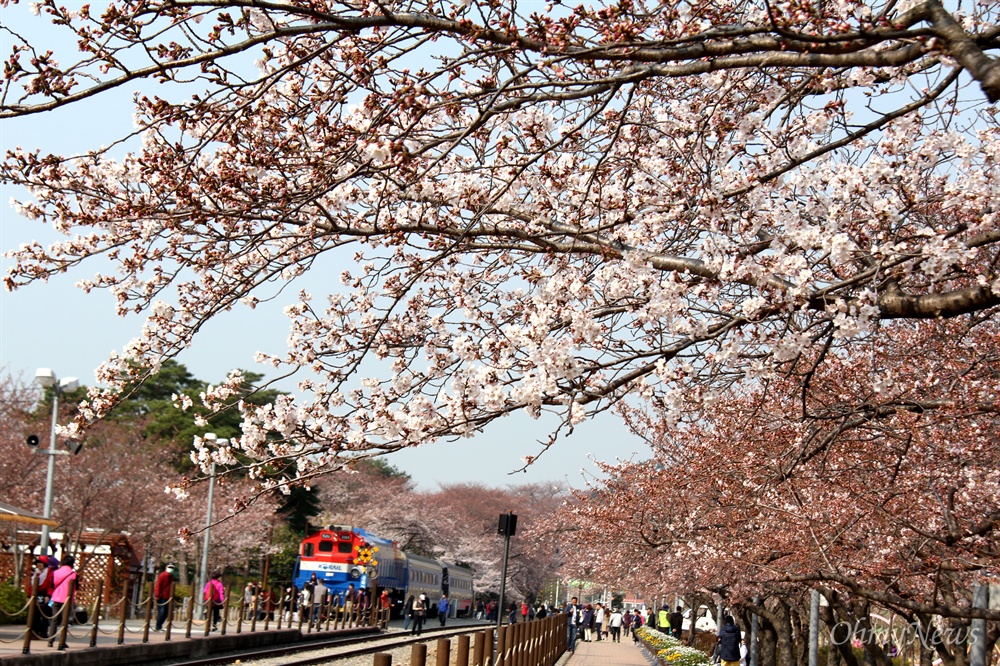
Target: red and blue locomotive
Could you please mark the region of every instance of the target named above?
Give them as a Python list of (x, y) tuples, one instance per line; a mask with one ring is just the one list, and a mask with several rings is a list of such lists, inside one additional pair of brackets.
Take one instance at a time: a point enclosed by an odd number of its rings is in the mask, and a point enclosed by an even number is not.
[(332, 525), (311, 533), (301, 542), (293, 579), (294, 584), (300, 588), (315, 574), (333, 594), (343, 597), (353, 582), (355, 590), (369, 590), (374, 582), (380, 590), (388, 590), (393, 603), (393, 614), (398, 615), (405, 599), (412, 595), (426, 594), (434, 613), (442, 594), (448, 594), (452, 617), (471, 614), (473, 599), (472, 573), (469, 569), (406, 553), (394, 542), (369, 533), (364, 528)]

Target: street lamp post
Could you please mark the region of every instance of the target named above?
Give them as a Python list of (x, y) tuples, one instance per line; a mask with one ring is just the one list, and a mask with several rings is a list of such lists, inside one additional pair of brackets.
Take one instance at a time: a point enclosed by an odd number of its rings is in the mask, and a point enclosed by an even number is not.
[[(41, 387), (53, 389), (53, 400), (49, 447), (47, 451), (42, 452), (48, 455), (47, 468), (46, 489), (44, 505), (44, 515), (45, 519), (51, 519), (53, 498), (53, 488), (55, 468), (55, 456), (60, 455), (69, 455), (68, 451), (60, 451), (56, 449), (58, 412), (59, 398), (63, 391), (71, 391), (78, 387), (78, 378), (70, 377), (59, 380), (51, 369), (41, 368), (36, 371), (35, 380)], [(39, 550), (39, 554), (47, 555), (49, 544), (49, 524), (43, 524)]]
[[(213, 516), (213, 509), (214, 491), (216, 476), (216, 463), (213, 461), (211, 465), (207, 503), (206, 523), (204, 532), (203, 547), (199, 585), (199, 590), (203, 591), (208, 580), (208, 576), (207, 572), (209, 555), (210, 539), (210, 532)], [(228, 439), (219, 439), (215, 433), (206, 433), (202, 439), (214, 442), (218, 445), (223, 445), (228, 443)], [(203, 606), (203, 612), (207, 612), (207, 608)]]

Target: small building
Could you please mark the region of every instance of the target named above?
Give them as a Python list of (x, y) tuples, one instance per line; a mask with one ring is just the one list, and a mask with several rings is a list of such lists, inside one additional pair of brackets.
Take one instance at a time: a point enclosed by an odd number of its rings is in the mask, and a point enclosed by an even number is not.
[[(112, 604), (129, 597), (134, 572), (139, 569), (140, 563), (126, 533), (87, 528), (74, 539), (71, 546), (66, 546), (64, 533), (50, 532), (50, 541), (53, 552), (60, 557), (68, 553), (75, 555), (78, 578), (77, 602), (81, 605), (91, 606), (101, 590), (103, 604)], [(16, 530), (0, 552), (0, 577), (9, 579), (19, 574), (26, 588), (30, 584), (31, 562), (40, 542), (40, 533), (33, 530)], [(0, 515), (6, 505), (0, 504)]]

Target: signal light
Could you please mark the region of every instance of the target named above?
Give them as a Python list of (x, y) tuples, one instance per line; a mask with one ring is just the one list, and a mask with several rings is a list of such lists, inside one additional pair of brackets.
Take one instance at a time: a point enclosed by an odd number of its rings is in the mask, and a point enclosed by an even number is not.
[(83, 446), (83, 442), (76, 440), (68, 440), (67, 443), (67, 448), (71, 454), (76, 455), (80, 452)]
[(26, 440), (27, 446), (33, 450), (37, 449), (40, 444), (40, 438), (36, 435), (29, 435)]

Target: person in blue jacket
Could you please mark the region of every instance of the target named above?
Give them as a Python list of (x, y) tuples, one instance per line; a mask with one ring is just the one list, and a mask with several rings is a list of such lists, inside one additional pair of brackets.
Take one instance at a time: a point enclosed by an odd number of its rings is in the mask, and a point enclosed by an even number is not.
[(739, 629), (734, 623), (733, 617), (727, 614), (724, 618), (724, 625), (719, 632), (718, 641), (718, 653), (722, 666), (739, 666), (740, 658), (740, 645), (742, 637)]
[(450, 608), (450, 603), (445, 593), (440, 600), (437, 607), (438, 617), (441, 626), (445, 626), (447, 616), (448, 616)]

